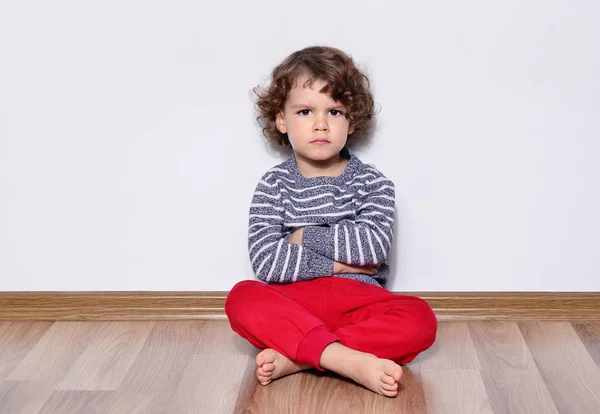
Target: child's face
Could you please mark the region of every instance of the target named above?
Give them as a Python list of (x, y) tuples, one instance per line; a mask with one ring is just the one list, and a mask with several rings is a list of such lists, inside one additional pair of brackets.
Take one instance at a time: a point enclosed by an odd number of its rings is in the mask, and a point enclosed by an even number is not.
[[(318, 92), (327, 82), (318, 79), (310, 86), (303, 86), (310, 77), (302, 75), (297, 78), (294, 86), (288, 93), (284, 106), (284, 110), (277, 115), (276, 124), (279, 131), (287, 134), (294, 152), (314, 161), (324, 161), (338, 155), (346, 143), (348, 134), (352, 133), (354, 128), (349, 123), (345, 116), (346, 112), (342, 104), (333, 100), (328, 94)], [(318, 140), (324, 140), (321, 144)]]

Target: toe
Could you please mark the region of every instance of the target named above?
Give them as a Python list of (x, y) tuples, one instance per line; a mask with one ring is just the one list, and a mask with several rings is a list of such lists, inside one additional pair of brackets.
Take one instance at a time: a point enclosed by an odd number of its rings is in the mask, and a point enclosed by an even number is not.
[(267, 363), (273, 363), (275, 360), (275, 355), (272, 349), (267, 349), (262, 351), (258, 354), (256, 358), (256, 362), (257, 366), (262, 366)]
[(386, 383), (382, 383), (382, 390), (387, 391), (393, 392), (397, 391), (398, 387), (398, 385), (399, 384), (395, 383), (392, 385), (390, 385)]
[(386, 384), (382, 384), (380, 391), (381, 394), (387, 397), (396, 397), (398, 394), (397, 385), (396, 383), (396, 387), (392, 387)]
[(399, 366), (397, 366), (394, 371), (393, 375), (391, 376), (396, 380), (394, 381), (399, 382), (403, 374), (403, 371), (401, 367)]
[(273, 363), (264, 363), (262, 367), (263, 371), (267, 373), (273, 372), (275, 368), (275, 364)]
[(258, 381), (263, 385), (265, 385), (271, 382), (272, 378), (271, 375), (265, 375), (257, 372), (257, 374), (256, 376)]
[(385, 364), (384, 369), (384, 373), (393, 378), (395, 382), (399, 382), (401, 377), (402, 377), (403, 372), (401, 367), (392, 361), (389, 361), (389, 363)]
[(382, 383), (386, 384), (391, 386), (392, 385), (396, 384), (396, 381), (392, 376), (385, 374), (383, 375), (382, 375), (380, 379), (381, 379)]
[(397, 397), (398, 393), (398, 391), (390, 391), (382, 390), (382, 394), (387, 397), (391, 397), (392, 398)]

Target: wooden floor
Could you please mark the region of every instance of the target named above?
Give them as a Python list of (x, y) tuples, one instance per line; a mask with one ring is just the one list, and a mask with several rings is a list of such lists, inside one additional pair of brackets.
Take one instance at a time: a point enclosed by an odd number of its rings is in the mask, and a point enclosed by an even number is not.
[(265, 387), (258, 385), (253, 376), (255, 349), (231, 331), (226, 321), (107, 322), (0, 322), (0, 413), (7, 413), (272, 413), (520, 413), (600, 413), (600, 323), (529, 322), (441, 322), (435, 345), (405, 368), (405, 377), (399, 397), (392, 399), (379, 396), (337, 376), (310, 371), (282, 378)]

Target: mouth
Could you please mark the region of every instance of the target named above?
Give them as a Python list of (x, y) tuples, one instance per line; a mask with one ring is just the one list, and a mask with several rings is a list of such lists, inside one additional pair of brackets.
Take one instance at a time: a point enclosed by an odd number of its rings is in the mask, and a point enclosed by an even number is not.
[(325, 139), (316, 139), (310, 142), (313, 144), (325, 144), (329, 143), (329, 141)]

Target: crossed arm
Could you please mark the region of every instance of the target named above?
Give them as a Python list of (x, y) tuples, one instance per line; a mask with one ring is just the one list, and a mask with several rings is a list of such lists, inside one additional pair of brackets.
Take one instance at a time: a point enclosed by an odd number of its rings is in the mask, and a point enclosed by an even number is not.
[(393, 183), (385, 177), (380, 177), (368, 183), (359, 193), (363, 196), (357, 206), (356, 215), (354, 220), (345, 219), (330, 226), (312, 226), (296, 230), (291, 236), (294, 242), (312, 250), (335, 261), (358, 266), (368, 266), (377, 265), (385, 262), (391, 246), (393, 237), (393, 225), (395, 217), (395, 191)]
[[(357, 273), (362, 274), (375, 275), (380, 265), (379, 264), (375, 264), (367, 266), (357, 266), (341, 262), (334, 261), (333, 274), (346, 273)], [(293, 244), (302, 245), (302, 240), (304, 231), (304, 227), (301, 227), (288, 236), (287, 241)]]
[(391, 245), (394, 216), (394, 184), (385, 177), (379, 177), (367, 184), (359, 193), (363, 196), (357, 208), (355, 220), (343, 220), (333, 226), (317, 226), (301, 227), (286, 237), (283, 229), (285, 210), (279, 203), (280, 196), (275, 185), (261, 180), (254, 194), (250, 211), (249, 242), (249, 251), (252, 267), (258, 278), (268, 283), (288, 283), (341, 273), (358, 273), (374, 275), (378, 266), (385, 261)]

